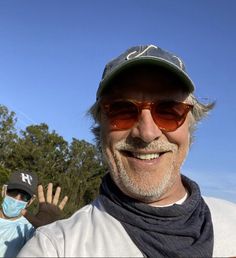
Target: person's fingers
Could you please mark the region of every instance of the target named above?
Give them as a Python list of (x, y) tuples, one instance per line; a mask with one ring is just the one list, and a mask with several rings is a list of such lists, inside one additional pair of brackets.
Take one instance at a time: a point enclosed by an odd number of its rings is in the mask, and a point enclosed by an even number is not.
[(44, 194), (43, 187), (44, 186), (40, 185), (38, 187), (38, 197), (39, 203), (44, 203), (45, 202), (45, 198)]
[(68, 198), (66, 195), (61, 202), (58, 207), (59, 207), (60, 210), (64, 210), (63, 209), (68, 200)]
[(51, 183), (48, 184), (47, 193), (47, 201), (48, 203), (52, 203), (52, 194), (53, 184)]
[(54, 194), (53, 200), (53, 204), (56, 205), (58, 204), (59, 199), (61, 191), (61, 187), (58, 186), (56, 189), (55, 196)]

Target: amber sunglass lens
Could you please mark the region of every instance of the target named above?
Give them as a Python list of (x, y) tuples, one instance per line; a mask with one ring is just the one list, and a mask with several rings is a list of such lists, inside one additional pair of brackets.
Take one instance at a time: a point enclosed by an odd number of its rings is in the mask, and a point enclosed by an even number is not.
[(132, 127), (137, 120), (138, 118), (138, 110), (136, 106), (132, 102), (126, 101), (117, 101), (110, 104), (108, 115), (110, 122), (114, 130), (116, 129), (118, 130), (123, 129), (127, 129)]
[(189, 110), (186, 104), (177, 102), (169, 101), (171, 102), (164, 102), (156, 104), (154, 109), (153, 112), (154, 119), (160, 129), (164, 130), (165, 131), (173, 131), (175, 130), (182, 125), (185, 120), (187, 114)]

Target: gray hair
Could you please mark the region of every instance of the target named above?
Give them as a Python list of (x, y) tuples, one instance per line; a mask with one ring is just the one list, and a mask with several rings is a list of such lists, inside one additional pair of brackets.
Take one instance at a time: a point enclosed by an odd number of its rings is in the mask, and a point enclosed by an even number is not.
[(190, 144), (192, 144), (194, 140), (195, 136), (194, 133), (197, 128), (197, 126), (200, 121), (208, 116), (210, 112), (215, 106), (215, 101), (207, 103), (200, 102), (195, 96), (191, 93), (187, 99), (188, 102), (193, 105), (193, 108), (191, 112), (191, 118), (189, 127), (190, 129)]
[[(190, 144), (193, 142), (195, 137), (194, 134), (195, 131), (199, 122), (204, 118), (208, 116), (209, 112), (214, 108), (215, 104), (215, 102), (205, 103), (207, 104), (201, 103), (192, 93), (188, 96), (187, 101), (188, 103), (193, 105), (193, 108), (191, 112), (190, 125), (189, 123), (190, 137)], [(99, 102), (100, 101), (96, 101), (91, 107), (88, 111), (87, 114), (92, 118), (94, 122), (91, 128), (91, 130), (95, 137), (95, 143), (99, 150), (101, 150), (101, 143), (100, 134), (101, 126), (100, 128), (101, 116), (101, 110)]]

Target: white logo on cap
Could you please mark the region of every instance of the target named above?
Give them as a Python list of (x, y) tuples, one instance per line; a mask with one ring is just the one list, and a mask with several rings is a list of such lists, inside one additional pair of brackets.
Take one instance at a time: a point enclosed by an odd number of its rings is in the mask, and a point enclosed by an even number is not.
[(183, 63), (180, 58), (174, 55), (173, 55), (178, 61), (181, 69), (183, 69)]
[(136, 58), (140, 56), (141, 56), (151, 48), (153, 48), (157, 49), (158, 47), (154, 45), (150, 45), (148, 46), (140, 53), (135, 56), (131, 56), (133, 55), (138, 52), (136, 51), (134, 51), (128, 54), (126, 58), (128, 60), (130, 60), (132, 58)]
[(21, 177), (23, 182), (28, 183), (30, 185), (31, 185), (31, 181), (33, 180), (31, 175), (27, 174), (21, 173)]

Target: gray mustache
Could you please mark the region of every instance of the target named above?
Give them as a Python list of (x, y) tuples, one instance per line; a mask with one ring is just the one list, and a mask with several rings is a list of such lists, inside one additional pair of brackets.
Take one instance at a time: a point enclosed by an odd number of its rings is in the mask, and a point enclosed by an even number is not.
[(131, 151), (143, 150), (146, 151), (157, 151), (161, 152), (172, 151), (176, 151), (177, 149), (177, 145), (173, 143), (170, 143), (166, 140), (159, 139), (154, 141), (150, 143), (147, 143), (143, 141), (140, 139), (132, 138), (134, 139), (130, 139), (122, 140), (115, 145), (116, 149), (120, 150)]

